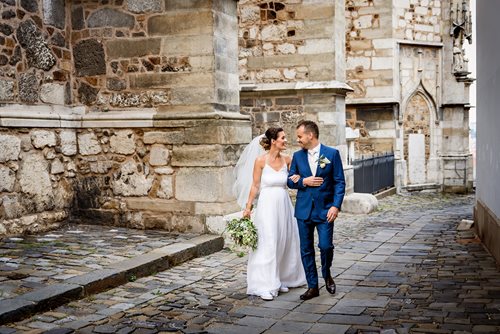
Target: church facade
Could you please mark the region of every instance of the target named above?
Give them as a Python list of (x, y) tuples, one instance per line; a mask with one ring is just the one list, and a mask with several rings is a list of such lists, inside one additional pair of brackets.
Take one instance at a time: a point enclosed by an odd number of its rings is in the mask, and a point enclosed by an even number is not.
[(464, 43), (471, 42), (472, 34), (471, 14), (468, 1), (456, 0), (447, 1), (435, 0), (367, 1), (347, 0), (346, 5), (347, 24), (346, 28), (347, 82), (355, 91), (347, 97), (346, 116), (348, 125), (359, 133), (356, 146), (354, 159), (394, 151), (396, 162), (396, 185), (398, 189), (415, 190), (432, 189), (453, 192), (466, 192), (472, 189), (472, 159), (468, 146), (469, 126), (469, 87), (473, 80), (469, 76), (466, 56), (463, 49)]

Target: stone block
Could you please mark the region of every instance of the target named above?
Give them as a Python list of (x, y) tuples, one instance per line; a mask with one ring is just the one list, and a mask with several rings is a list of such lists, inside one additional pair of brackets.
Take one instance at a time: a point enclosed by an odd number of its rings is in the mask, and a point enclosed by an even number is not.
[(215, 102), (215, 87), (211, 86), (209, 87), (196, 88), (190, 87), (173, 87), (171, 91), (171, 104), (176, 105), (183, 105), (204, 104), (208, 102)]
[(65, 104), (65, 86), (61, 84), (47, 83), (40, 86), (40, 93), (39, 97), (42, 102), (50, 104), (63, 105)]
[(162, 7), (162, 3), (165, 1), (159, 0), (127, 0), (126, 3), (126, 8), (131, 12), (139, 14), (142, 13), (146, 13), (157, 12), (161, 11)]
[(21, 139), (15, 136), (11, 135), (0, 135), (0, 163), (11, 161), (17, 161), (19, 157), (21, 150)]
[(241, 209), (235, 200), (230, 202), (218, 203), (195, 203), (195, 214), (200, 215), (213, 216), (217, 216), (222, 214), (226, 214), (238, 211), (242, 210)]
[(166, 225), (167, 230), (184, 232), (187, 233), (196, 233), (198, 234), (206, 232), (204, 220), (201, 216), (193, 216), (173, 215), (172, 219), (169, 224)]
[(192, 214), (194, 213), (194, 207), (195, 203), (190, 201), (185, 202), (174, 200), (159, 199), (145, 198), (127, 198), (123, 200), (126, 204), (128, 209), (132, 210), (143, 211), (159, 212), (166, 213), (168, 212)]
[(181, 87), (199, 87), (210, 86), (213, 80), (213, 73), (185, 73), (179, 72), (177, 73), (156, 73), (138, 74), (130, 76), (130, 87), (133, 89), (158, 88)]
[(103, 8), (95, 11), (90, 14), (87, 20), (87, 24), (89, 28), (104, 27), (112, 27), (121, 28), (119, 27), (128, 28), (133, 28), (135, 24), (134, 16), (128, 14), (116, 9), (110, 8)]
[(120, 130), (115, 132), (115, 134), (111, 136), (110, 141), (110, 146), (111, 152), (127, 155), (135, 153), (135, 136), (133, 130)]
[(308, 39), (303, 46), (298, 46), (298, 53), (302, 55), (311, 54), (331, 53), (332, 55), (334, 52), (334, 43), (332, 39)]
[(75, 284), (83, 286), (84, 290), (83, 292), (85, 296), (103, 291), (121, 284), (125, 284), (127, 281), (125, 275), (123, 275), (120, 269), (103, 269), (99, 270), (95, 270), (85, 274), (70, 278), (64, 282), (71, 284)]
[(25, 300), (18, 298), (7, 298), (0, 301), (0, 323), (5, 323), (17, 321), (22, 319), (28, 315), (35, 313), (35, 304), (31, 301)]
[(30, 67), (35, 67), (47, 71), (51, 69), (56, 64), (56, 59), (37, 26), (30, 18), (21, 22), (16, 32), (17, 39), (23, 48)]
[(160, 53), (161, 43), (161, 38), (150, 38), (144, 39), (136, 39), (126, 40), (122, 39), (114, 40), (110, 40), (105, 42), (107, 58), (111, 59), (141, 57), (149, 55), (157, 55)]
[(22, 193), (32, 196), (33, 205), (35, 210), (39, 212), (42, 211), (52, 209), (54, 205), (53, 200), (53, 188), (50, 179), (48, 163), (40, 153), (36, 152), (30, 152), (23, 155), (23, 159), (18, 173), (19, 183), (20, 184)]
[(61, 160), (56, 158), (51, 162), (50, 173), (53, 175), (64, 173), (65, 170), (64, 165), (61, 161)]
[(288, 55), (266, 56), (265, 58), (260, 56), (248, 56), (247, 70), (259, 70), (267, 68), (278, 68), (291, 66), (293, 64), (296, 66), (305, 66), (308, 64), (305, 57), (293, 54), (295, 55)]
[(394, 68), (394, 58), (390, 57), (372, 57), (372, 65), (371, 69), (374, 70), (383, 70), (390, 69)]
[(192, 145), (174, 146), (172, 157), (172, 166), (225, 166), (235, 164), (237, 160), (236, 152), (235, 152), (229, 147), (225, 147), (221, 145)]
[[(20, 0), (20, 4), (22, 8), (29, 12), (34, 13), (38, 11), (38, 1), (32, 0)], [(6, 1), (1, 1), (4, 2)]]
[(207, 28), (213, 26), (213, 15), (211, 11), (203, 11), (199, 10), (196, 12), (176, 12), (175, 15), (158, 15), (150, 18), (147, 23), (147, 28), (150, 35), (155, 36), (162, 35), (160, 36), (179, 35), (197, 35), (205, 33)]
[[(212, 122), (200, 122), (197, 127), (190, 128), (186, 128), (185, 133), (185, 140), (186, 144), (248, 144), (252, 138), (251, 128), (248, 122), (244, 122), (237, 124), (232, 123), (223, 124), (219, 121), (217, 125)], [(206, 129), (210, 129), (210, 131), (206, 131)]]
[(105, 74), (106, 72), (105, 55), (103, 45), (98, 41), (94, 39), (89, 39), (78, 42), (73, 48), (74, 65), (77, 76), (89, 76)]
[(39, 86), (38, 79), (35, 73), (21, 73), (20, 77), (18, 85), (19, 85), (19, 97), (21, 101), (32, 104), (38, 102), (39, 95), (38, 92)]
[(14, 99), (14, 81), (8, 80), (0, 80), (0, 101), (10, 101)]
[(157, 194), (158, 197), (164, 199), (169, 199), (173, 197), (174, 196), (173, 189), (173, 183), (174, 179), (173, 176), (169, 175), (165, 175), (161, 177), (160, 186), (160, 187)]
[(35, 309), (38, 311), (44, 311), (47, 309), (51, 309), (73, 300), (80, 298), (83, 293), (83, 287), (77, 284), (55, 283), (22, 295), (21, 299), (29, 301), (35, 302)]
[(385, 38), (381, 39), (373, 39), (372, 42), (375, 49), (393, 49), (394, 47), (394, 39), (390, 38)]
[(393, 97), (394, 93), (394, 89), (393, 86), (381, 86), (379, 87), (367, 87), (366, 91), (366, 95), (371, 97), (372, 98), (381, 97), (390, 98), (388, 97)]
[(62, 153), (67, 156), (72, 156), (76, 154), (77, 152), (77, 141), (76, 134), (75, 130), (62, 130), (59, 134), (60, 144), (60, 148)]
[(0, 165), (0, 193), (5, 191), (8, 192), (12, 192), (13, 190), (16, 179), (15, 176), (15, 172), (10, 169), (10, 168), (3, 166)]
[[(172, 36), (162, 37), (161, 54), (166, 54), (170, 56), (185, 55), (189, 55), (191, 64), (193, 69), (200, 68), (205, 68), (208, 70), (213, 68), (213, 57), (206, 57), (206, 55), (212, 55), (214, 51), (213, 35), (205, 34), (204, 35), (184, 36), (178, 37)], [(199, 57), (196, 59), (192, 58), (195, 55)]]
[(149, 161), (149, 162), (151, 166), (164, 166), (168, 164), (170, 156), (170, 153), (168, 149), (164, 145), (158, 144), (153, 144), (150, 150)]
[(46, 146), (51, 147), (57, 146), (56, 145), (56, 136), (54, 132), (45, 130), (35, 130), (31, 132), (31, 139), (32, 143), (35, 148), (42, 149), (46, 147)]
[(351, 193), (353, 194), (346, 195), (343, 202), (342, 207), (342, 212), (358, 214), (366, 214), (372, 212), (377, 209), (378, 205), (378, 200), (374, 195), (361, 193)]
[(4, 214), (6, 219), (10, 219), (17, 218), (25, 214), (26, 212), (27, 207), (24, 206), (21, 202), (17, 195), (11, 195), (7, 196), (4, 196), (0, 198), (3, 205)]
[(143, 196), (148, 195), (149, 190), (151, 189), (154, 178), (152, 175), (148, 176), (139, 173), (138, 169), (134, 161), (129, 160), (122, 164), (121, 168), (120, 173), (114, 175), (111, 185), (113, 190), (114, 195), (133, 196)]
[(66, 13), (65, 6), (65, 0), (43, 0), (43, 14), (44, 24), (51, 25), (60, 29), (65, 29), (65, 22), (66, 18), (65, 13)]
[(183, 201), (216, 202), (226, 202), (234, 199), (232, 193), (232, 185), (234, 182), (232, 174), (233, 167), (211, 168), (181, 168), (176, 172), (175, 193), (177, 199)]
[(165, 11), (187, 10), (211, 9), (211, 2), (204, 0), (170, 0), (165, 2)]
[(102, 150), (100, 145), (95, 134), (93, 133), (81, 133), (83, 134), (78, 134), (78, 145), (80, 153), (80, 154), (85, 155), (93, 155), (101, 153)]
[(185, 134), (183, 130), (167, 130), (165, 131), (153, 131), (144, 133), (143, 140), (144, 144), (178, 144), (183, 143)]
[(297, 20), (304, 20), (325, 19), (329, 19), (335, 16), (335, 10), (334, 5), (329, 5), (312, 3), (310, 4), (305, 4), (301, 6), (300, 5), (296, 7), (295, 18)]

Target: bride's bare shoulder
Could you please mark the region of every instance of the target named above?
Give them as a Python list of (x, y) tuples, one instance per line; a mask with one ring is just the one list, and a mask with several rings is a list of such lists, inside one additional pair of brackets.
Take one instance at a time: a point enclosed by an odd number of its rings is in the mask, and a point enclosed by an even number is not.
[(259, 156), (258, 156), (255, 161), (256, 164), (259, 165), (263, 166), (264, 165), (266, 160), (266, 155), (268, 154), (263, 154)]

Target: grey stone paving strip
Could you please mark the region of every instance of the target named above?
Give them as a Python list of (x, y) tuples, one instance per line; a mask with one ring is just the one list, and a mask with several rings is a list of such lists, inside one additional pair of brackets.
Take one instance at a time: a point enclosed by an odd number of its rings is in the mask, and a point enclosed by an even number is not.
[[(10, 298), (0, 300), (0, 324), (21, 320), (35, 313), (47, 311), (71, 301), (121, 285), (139, 278), (163, 271), (179, 264), (197, 257), (205, 256), (221, 250), (224, 245), (223, 237), (212, 235), (201, 235), (191, 239), (165, 246), (120, 262), (114, 263), (105, 268), (67, 279), (60, 283), (52, 284), (30, 292)], [(132, 304), (128, 307), (124, 305), (114, 307), (117, 313), (133, 306)], [(106, 312), (101, 318), (111, 315), (113, 310)], [(98, 321), (93, 316), (92, 321)], [(151, 295), (151, 300), (156, 295)]]

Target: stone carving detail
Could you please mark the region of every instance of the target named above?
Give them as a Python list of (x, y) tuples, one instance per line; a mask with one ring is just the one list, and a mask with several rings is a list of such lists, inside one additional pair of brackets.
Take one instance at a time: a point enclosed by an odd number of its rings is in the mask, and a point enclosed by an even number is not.
[(454, 0), (451, 6), (450, 17), (450, 35), (453, 36), (453, 63), (452, 72), (458, 77), (464, 77), (468, 75), (467, 60), (464, 56), (464, 51), (462, 47), (465, 40), (468, 40), (469, 44), (472, 43), (472, 27), (471, 14), (468, 1), (464, 0)]

